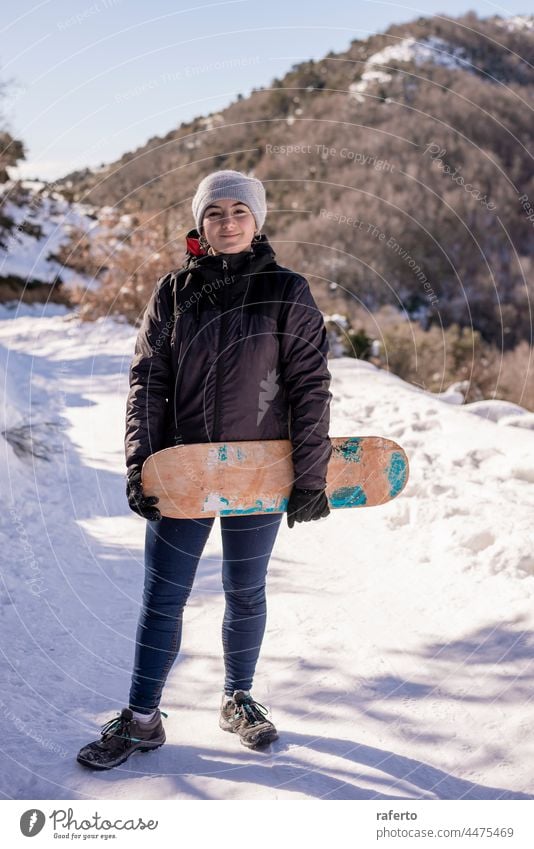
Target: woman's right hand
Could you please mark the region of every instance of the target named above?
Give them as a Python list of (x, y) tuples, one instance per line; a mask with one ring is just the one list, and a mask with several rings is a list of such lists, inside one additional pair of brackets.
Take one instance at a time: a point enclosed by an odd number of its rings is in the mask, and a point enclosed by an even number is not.
[(301, 488), (293, 486), (287, 506), (287, 523), (289, 528), (292, 528), (296, 522), (305, 522), (322, 518), (327, 517), (330, 513), (328, 502), (325, 490), (313, 490)]
[(158, 521), (162, 518), (159, 510), (154, 505), (158, 503), (159, 499), (155, 496), (144, 496), (141, 481), (141, 469), (135, 469), (129, 473), (127, 478), (126, 493), (130, 509), (142, 517), (150, 521)]

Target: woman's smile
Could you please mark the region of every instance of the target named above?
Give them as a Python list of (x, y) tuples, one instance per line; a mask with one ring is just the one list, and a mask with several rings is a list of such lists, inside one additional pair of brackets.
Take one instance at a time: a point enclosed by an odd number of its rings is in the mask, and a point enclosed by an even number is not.
[[(251, 243), (255, 229), (255, 220), (251, 211), (243, 202), (230, 199), (220, 199), (207, 207), (202, 223), (207, 241), (215, 253), (224, 249), (228, 252), (237, 252), (250, 249)], [(239, 230), (232, 230), (233, 227), (239, 227)]]

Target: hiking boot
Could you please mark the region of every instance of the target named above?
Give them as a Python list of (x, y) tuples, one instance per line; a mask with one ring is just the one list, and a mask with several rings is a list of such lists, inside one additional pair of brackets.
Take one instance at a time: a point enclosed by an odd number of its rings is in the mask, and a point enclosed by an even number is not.
[(102, 734), (101, 739), (88, 744), (81, 749), (77, 756), (77, 761), (84, 766), (96, 769), (110, 769), (124, 762), (133, 753), (137, 751), (144, 752), (156, 749), (162, 745), (166, 739), (161, 717), (168, 715), (158, 710), (149, 722), (140, 722), (134, 719), (131, 708), (124, 708), (119, 715), (102, 726)]
[(238, 734), (242, 744), (249, 748), (258, 748), (269, 744), (278, 738), (278, 734), (273, 723), (266, 719), (267, 709), (252, 698), (249, 692), (241, 690), (235, 690), (232, 696), (223, 695), (220, 714), (219, 725), (223, 730)]

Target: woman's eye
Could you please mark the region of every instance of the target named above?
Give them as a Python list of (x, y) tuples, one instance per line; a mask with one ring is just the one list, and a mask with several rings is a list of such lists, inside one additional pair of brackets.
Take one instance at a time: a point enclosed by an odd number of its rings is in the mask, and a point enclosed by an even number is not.
[[(206, 213), (206, 218), (211, 219), (217, 219), (221, 218), (221, 213), (217, 211), (214, 211)], [(232, 214), (242, 217), (248, 215), (248, 210), (244, 209), (238, 209)], [(228, 215), (227, 218), (231, 218), (231, 215)]]

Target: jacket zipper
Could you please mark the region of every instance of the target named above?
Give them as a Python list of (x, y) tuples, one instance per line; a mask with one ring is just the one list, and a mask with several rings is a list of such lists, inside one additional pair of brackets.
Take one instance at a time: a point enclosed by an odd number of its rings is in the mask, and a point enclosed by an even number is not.
[(224, 272), (224, 286), (222, 304), (217, 364), (216, 369), (215, 401), (214, 422), (214, 430), (212, 438), (215, 442), (222, 440), (219, 433), (220, 394), (220, 384), (222, 376), (222, 359), (221, 354), (225, 336), (225, 322), (227, 299), (227, 282), (228, 278), (227, 274), (228, 266), (227, 260), (223, 259), (222, 264)]
[(181, 362), (181, 358), (183, 343), (183, 339), (180, 342), (177, 358), (176, 375), (176, 384), (174, 396), (175, 398), (175, 423), (177, 420), (176, 413), (176, 409), (180, 408), (180, 395), (183, 378), (183, 365)]

